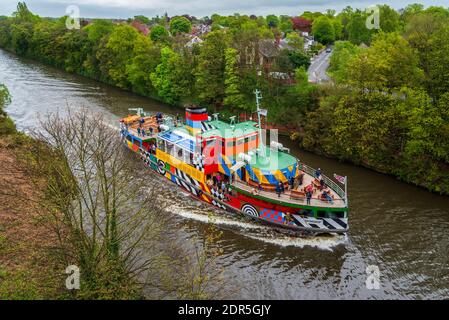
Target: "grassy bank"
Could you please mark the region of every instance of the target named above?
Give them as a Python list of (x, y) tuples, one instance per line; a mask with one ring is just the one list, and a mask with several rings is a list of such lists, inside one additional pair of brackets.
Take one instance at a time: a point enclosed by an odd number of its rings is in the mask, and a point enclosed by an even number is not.
[(38, 202), (45, 190), (47, 177), (37, 174), (33, 165), (38, 161), (32, 151), (35, 147), (36, 141), (25, 135), (16, 131), (13, 121), (6, 114), (3, 110), (3, 106), (9, 99), (5, 86), (0, 86), (0, 212), (0, 299), (58, 299), (67, 297), (67, 291), (63, 289), (64, 279), (63, 270), (65, 269), (59, 256), (53, 252), (54, 244), (57, 240), (54, 234), (46, 227), (45, 220), (48, 216), (45, 212), (41, 211)]

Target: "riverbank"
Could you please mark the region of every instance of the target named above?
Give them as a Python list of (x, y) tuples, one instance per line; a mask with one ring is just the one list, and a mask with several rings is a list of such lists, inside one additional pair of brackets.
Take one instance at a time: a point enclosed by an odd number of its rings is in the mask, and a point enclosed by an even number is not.
[(22, 161), (26, 159), (31, 160), (29, 151), (34, 143), (32, 139), (20, 133), (15, 132), (7, 134), (0, 135), (0, 205), (1, 210), (0, 219), (0, 299), (59, 299), (64, 298), (68, 295), (63, 286), (65, 277), (63, 273), (65, 268), (60, 258), (53, 250), (54, 246), (57, 241), (56, 236), (48, 227), (45, 221), (50, 218), (49, 214), (42, 210), (38, 203), (44, 192), (46, 177), (30, 174), (34, 169), (30, 162)]

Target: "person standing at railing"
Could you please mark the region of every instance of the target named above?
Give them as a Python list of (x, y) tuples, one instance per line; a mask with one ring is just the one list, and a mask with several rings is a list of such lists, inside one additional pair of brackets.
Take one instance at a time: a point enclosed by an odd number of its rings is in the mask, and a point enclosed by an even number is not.
[(307, 188), (306, 195), (307, 205), (310, 205), (312, 196), (312, 192)]
[(319, 167), (315, 172), (315, 177), (317, 180), (321, 180), (321, 170)]
[(276, 192), (278, 196), (279, 197), (280, 197), (282, 190), (282, 182), (279, 181), (277, 185), (276, 186)]
[(289, 184), (290, 190), (293, 190), (294, 188), (294, 182), (295, 178), (294, 180), (293, 174), (289, 179)]

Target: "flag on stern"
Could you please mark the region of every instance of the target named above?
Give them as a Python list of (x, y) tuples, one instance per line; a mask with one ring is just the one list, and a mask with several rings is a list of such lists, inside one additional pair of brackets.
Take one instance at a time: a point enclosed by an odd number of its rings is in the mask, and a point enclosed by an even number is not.
[(341, 176), (334, 173), (334, 178), (339, 182), (343, 184), (345, 184), (346, 180), (346, 177)]

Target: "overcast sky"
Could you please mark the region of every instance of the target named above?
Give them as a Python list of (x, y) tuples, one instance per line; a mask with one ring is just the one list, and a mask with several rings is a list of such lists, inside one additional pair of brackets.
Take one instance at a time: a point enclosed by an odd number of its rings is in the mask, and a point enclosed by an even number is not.
[[(421, 3), (426, 6), (435, 5), (449, 7), (449, 0), (397, 0), (393, 1), (359, 0), (27, 0), (26, 2), (31, 11), (41, 16), (48, 16), (57, 17), (65, 15), (67, 6), (76, 4), (80, 9), (80, 15), (83, 17), (126, 18), (141, 14), (151, 17), (157, 15), (161, 15), (167, 12), (169, 16), (181, 14), (190, 14), (198, 17), (209, 16), (214, 13), (225, 14), (232, 14), (236, 12), (246, 14), (266, 15), (271, 13), (276, 14), (297, 15), (304, 11), (323, 11), (329, 8), (340, 10), (348, 5), (357, 8), (364, 8), (377, 3), (388, 3), (398, 9), (415, 2)], [(0, 0), (0, 15), (10, 15), (15, 9), (18, 0)]]

